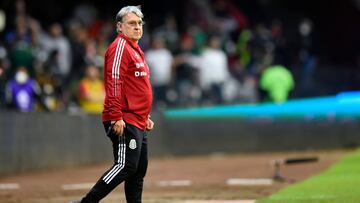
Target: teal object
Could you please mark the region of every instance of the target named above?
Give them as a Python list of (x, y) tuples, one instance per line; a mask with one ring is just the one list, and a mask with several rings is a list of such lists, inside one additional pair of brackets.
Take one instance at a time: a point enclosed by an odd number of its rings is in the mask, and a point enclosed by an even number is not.
[(239, 105), (219, 106), (206, 107), (198, 108), (170, 109), (165, 112), (165, 117), (171, 119), (220, 119), (233, 118), (250, 119), (259, 118), (282, 119), (305, 119), (309, 120), (316, 119), (324, 119), (328, 120), (352, 118), (360, 118), (360, 91), (358, 92), (349, 92), (341, 93), (336, 96), (320, 97), (309, 99), (292, 100), (281, 104), (270, 103), (266, 104)]

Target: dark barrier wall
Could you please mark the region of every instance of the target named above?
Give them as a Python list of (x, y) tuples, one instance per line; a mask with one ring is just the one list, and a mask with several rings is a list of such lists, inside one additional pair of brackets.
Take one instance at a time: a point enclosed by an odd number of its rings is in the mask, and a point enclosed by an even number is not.
[(111, 147), (109, 150), (110, 142), (105, 137), (103, 128), (101, 124), (100, 116), (73, 115), (59, 114), (34, 113), (26, 114), (6, 112), (0, 112), (0, 173), (20, 172), (24, 171), (48, 168), (66, 167), (90, 163), (100, 162), (111, 158)]
[(245, 120), (229, 119), (211, 120), (207, 119), (201, 120), (195, 120), (174, 119), (164, 121), (167, 132), (166, 145), (170, 152), (176, 154), (184, 154), (195, 153), (200, 154), (212, 152), (257, 152), (282, 151), (320, 149), (325, 149), (349, 147), (354, 147), (360, 144), (360, 121), (355, 120), (339, 121), (315, 121), (293, 120)]
[[(256, 152), (293, 150), (326, 149), (360, 145), (360, 122), (356, 120), (340, 121), (268, 121), (255, 120), (251, 121), (233, 119), (225, 120), (189, 120), (173, 119), (163, 120), (160, 114), (153, 114), (152, 117), (156, 123), (155, 130), (149, 134), (150, 156), (186, 155), (222, 152), (226, 153), (241, 152)], [(37, 113), (25, 114), (9, 112), (0, 112), (0, 174), (7, 174), (33, 170), (53, 168), (62, 168), (87, 164), (92, 164), (112, 160), (112, 150), (110, 141), (105, 136), (100, 115), (76, 115), (45, 113)]]

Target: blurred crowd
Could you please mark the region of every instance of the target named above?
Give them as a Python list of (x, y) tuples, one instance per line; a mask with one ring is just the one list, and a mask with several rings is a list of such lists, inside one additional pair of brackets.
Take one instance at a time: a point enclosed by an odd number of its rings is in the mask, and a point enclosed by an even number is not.
[[(184, 15), (185, 29), (179, 30), (176, 17), (170, 15), (164, 16), (163, 26), (154, 27), (144, 26), (144, 35), (139, 44), (145, 51), (146, 61), (150, 67), (154, 96), (154, 108), (201, 106), (219, 104), (270, 102), (280, 103), (286, 101), (290, 92), (295, 86), (294, 78), (290, 68), (295, 62), (302, 70), (300, 85), (304, 91), (311, 87), (312, 77), (317, 61), (313, 40), (312, 23), (310, 19), (299, 19), (297, 44), (295, 48), (289, 43), (281, 21), (275, 18), (271, 23), (252, 22), (240, 8), (225, 0), (202, 1), (188, 0)], [(22, 112), (45, 111), (84, 111), (90, 113), (101, 113), (104, 96), (104, 87), (102, 83), (103, 57), (107, 47), (115, 37), (114, 19), (98, 19), (96, 8), (90, 4), (80, 4), (73, 10), (71, 19), (64, 22), (55, 22), (46, 28), (41, 25), (41, 19), (35, 19), (26, 12), (26, 3), (22, 0), (16, 0), (16, 12), (11, 25), (4, 28), (0, 44), (0, 108), (11, 108)], [(151, 21), (151, 16), (145, 16), (145, 21)]]

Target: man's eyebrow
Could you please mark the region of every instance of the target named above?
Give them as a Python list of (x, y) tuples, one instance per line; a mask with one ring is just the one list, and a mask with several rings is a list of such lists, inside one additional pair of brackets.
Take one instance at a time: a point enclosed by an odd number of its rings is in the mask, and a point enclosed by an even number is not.
[(139, 21), (135, 20), (130, 20), (127, 22), (145, 22), (142, 20), (137, 20)]

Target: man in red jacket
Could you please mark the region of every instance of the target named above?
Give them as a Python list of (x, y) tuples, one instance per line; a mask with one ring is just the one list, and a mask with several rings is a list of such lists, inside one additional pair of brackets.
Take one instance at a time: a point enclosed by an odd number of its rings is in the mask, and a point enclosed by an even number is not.
[(80, 202), (98, 202), (113, 190), (117, 186), (124, 181), (126, 199), (128, 203), (140, 203), (142, 198), (143, 180), (146, 173), (148, 161), (147, 154), (147, 138), (146, 131), (152, 130), (154, 126), (153, 122), (150, 118), (150, 114), (152, 103), (152, 91), (150, 81), (149, 69), (144, 59), (144, 53), (138, 45), (138, 40), (142, 37), (143, 31), (143, 15), (139, 7), (133, 6), (128, 6), (121, 9), (116, 16), (116, 26), (118, 34), (116, 38), (109, 46), (105, 55), (104, 74), (104, 78), (106, 93), (102, 118), (107, 135), (111, 140), (113, 144), (114, 165), (107, 171), (103, 175), (88, 193)]

